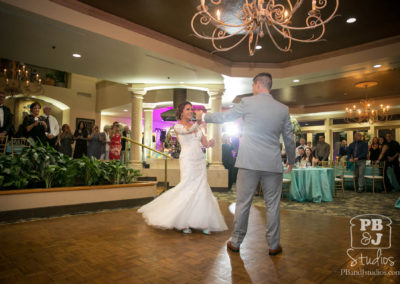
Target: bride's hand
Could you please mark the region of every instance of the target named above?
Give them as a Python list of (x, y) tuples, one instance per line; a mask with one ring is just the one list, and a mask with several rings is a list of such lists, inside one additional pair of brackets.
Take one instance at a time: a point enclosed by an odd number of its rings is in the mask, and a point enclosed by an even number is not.
[(208, 142), (208, 147), (214, 147), (215, 145), (215, 140), (214, 139), (210, 139)]

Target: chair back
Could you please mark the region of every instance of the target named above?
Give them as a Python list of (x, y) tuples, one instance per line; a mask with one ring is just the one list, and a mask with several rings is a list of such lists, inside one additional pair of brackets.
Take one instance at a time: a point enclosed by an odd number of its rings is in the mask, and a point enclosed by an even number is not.
[(335, 161), (334, 164), (335, 176), (336, 178), (340, 178), (342, 179), (344, 178), (345, 168), (345, 162), (341, 161)]
[(6, 152), (8, 140), (8, 136), (1, 136), (0, 139), (0, 154), (5, 154)]
[(321, 161), (321, 166), (324, 168), (328, 168), (332, 167), (332, 165), (330, 161)]
[(372, 163), (371, 168), (371, 173), (372, 177), (380, 176), (381, 177), (385, 175), (385, 161), (377, 163)]
[(21, 154), (22, 150), (25, 148), (30, 147), (30, 145), (27, 140), (26, 138), (11, 138), (11, 153), (12, 155), (17, 154)]

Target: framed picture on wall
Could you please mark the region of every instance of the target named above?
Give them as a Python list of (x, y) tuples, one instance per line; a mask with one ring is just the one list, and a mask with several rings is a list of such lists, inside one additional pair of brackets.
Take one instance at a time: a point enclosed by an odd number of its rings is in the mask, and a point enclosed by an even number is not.
[(95, 120), (93, 119), (80, 118), (76, 118), (76, 127), (77, 129), (81, 121), (82, 122), (83, 122), (85, 126), (86, 130), (90, 131), (94, 125), (95, 124)]

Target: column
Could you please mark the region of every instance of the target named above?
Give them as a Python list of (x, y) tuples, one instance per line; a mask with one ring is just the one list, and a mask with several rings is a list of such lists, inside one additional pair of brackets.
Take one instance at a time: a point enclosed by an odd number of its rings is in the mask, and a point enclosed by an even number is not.
[(350, 131), (346, 131), (347, 135), (347, 145), (349, 145), (354, 141), (353, 132), (351, 129)]
[[(152, 144), (153, 126), (153, 112), (154, 108), (152, 107), (145, 107), (144, 110), (144, 142), (143, 144), (149, 147), (153, 148)], [(144, 160), (146, 160), (150, 159), (151, 155), (152, 154), (150, 150), (146, 149), (144, 149)]]
[(309, 142), (313, 143), (312, 137), (313, 139), (312, 135), (313, 133), (312, 132), (308, 132), (307, 134), (307, 138), (306, 141)]
[[(131, 139), (140, 143), (142, 143), (142, 111), (143, 97), (147, 91), (144, 90), (132, 89), (131, 112)], [(130, 158), (129, 165), (133, 168), (138, 169), (142, 169), (142, 147), (132, 143), (130, 151)]]
[(330, 151), (329, 160), (333, 161), (333, 141), (331, 127), (331, 120), (332, 119), (329, 118), (325, 119), (324, 128), (325, 126), (325, 142), (329, 144), (330, 146)]
[(370, 128), (369, 128), (368, 132), (371, 138), (372, 141), (372, 138), (376, 136), (375, 132), (376, 133), (375, 125), (374, 124), (370, 124)]
[[(222, 125), (218, 124), (211, 124), (209, 130), (210, 128), (211, 137), (215, 139), (215, 146), (211, 150), (210, 168), (224, 168), (222, 162), (222, 141), (221, 139)], [(211, 102), (211, 112), (215, 113), (216, 112), (221, 112), (222, 108), (222, 98), (223, 90), (209, 91), (208, 92)]]

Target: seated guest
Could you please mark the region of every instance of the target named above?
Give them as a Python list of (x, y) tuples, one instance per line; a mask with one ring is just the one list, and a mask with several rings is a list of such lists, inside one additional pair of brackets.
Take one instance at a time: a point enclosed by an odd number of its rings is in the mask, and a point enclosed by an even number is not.
[(348, 149), (347, 142), (344, 138), (341, 142), (341, 145), (339, 149), (339, 160), (342, 160), (343, 156), (345, 159), (347, 156)]
[(306, 146), (306, 140), (304, 138), (300, 138), (300, 144), (296, 149), (296, 156), (297, 158), (300, 154), (299, 153), (299, 149), (302, 148), (303, 148), (303, 152)]
[(72, 157), (72, 145), (74, 142), (73, 136), (69, 126), (68, 124), (64, 124), (62, 127), (60, 135), (58, 137), (57, 142), (59, 151), (64, 154), (70, 156), (68, 157)]
[(0, 91), (0, 137), (6, 136), (10, 136), (12, 133), (13, 128), (12, 121), (12, 115), (10, 110), (8, 107), (4, 106), (5, 97), (6, 97), (4, 92)]
[(324, 161), (328, 161), (329, 156), (330, 152), (330, 146), (329, 144), (325, 142), (325, 137), (324, 135), (320, 135), (319, 137), (319, 141), (317, 144), (315, 151), (315, 156), (318, 160), (320, 162)]
[(349, 145), (348, 153), (349, 161), (354, 164), (354, 176), (355, 180), (358, 185), (358, 189), (357, 192), (359, 193), (363, 192), (364, 188), (364, 179), (366, 163), (366, 160), (368, 152), (368, 146), (365, 141), (361, 140), (362, 136), (358, 131), (354, 136), (354, 142)]
[(87, 149), (88, 155), (89, 158), (94, 157), (97, 159), (100, 159), (101, 153), (102, 144), (103, 140), (101, 136), (100, 135), (99, 128), (96, 124), (92, 129), (90, 134), (88, 136), (88, 145)]
[(30, 108), (31, 114), (26, 116), (25, 117), (23, 121), (23, 126), (25, 129), (25, 134), (27, 138), (31, 137), (40, 143), (44, 145), (48, 144), (47, 143), (47, 138), (45, 133), (48, 131), (47, 124), (44, 120), (46, 119), (40, 116), (41, 105), (37, 102), (35, 102), (30, 105)]
[(84, 121), (80, 121), (76, 130), (75, 129), (74, 138), (76, 141), (75, 148), (73, 156), (75, 158), (81, 158), (83, 155), (87, 156), (87, 139), (88, 133), (83, 122)]
[(298, 153), (298, 154), (295, 159), (295, 164), (300, 163), (305, 153), (304, 148), (302, 147), (297, 147), (297, 149), (296, 149)]
[(312, 149), (310, 147), (306, 147), (305, 149), (305, 153), (300, 162), (301, 167), (310, 167), (315, 165), (316, 161), (316, 158), (315, 160), (312, 153)]
[(377, 137), (375, 137), (372, 139), (372, 143), (370, 146), (368, 154), (368, 158), (367, 159), (372, 161), (373, 162), (377, 161), (379, 158), (381, 150), (379, 148), (379, 141)]

